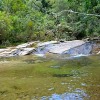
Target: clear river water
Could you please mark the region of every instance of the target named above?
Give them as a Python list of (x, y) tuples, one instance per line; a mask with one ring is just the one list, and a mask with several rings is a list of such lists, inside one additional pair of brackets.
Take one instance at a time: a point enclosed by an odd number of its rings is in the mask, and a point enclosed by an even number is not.
[(56, 55), (51, 54), (53, 55), (47, 55), (43, 57), (39, 57), (31, 55), (29, 56), (16, 57), (6, 58), (0, 58), (0, 100), (100, 100), (100, 55), (94, 55), (86, 56), (82, 57), (70, 58), (65, 55)]

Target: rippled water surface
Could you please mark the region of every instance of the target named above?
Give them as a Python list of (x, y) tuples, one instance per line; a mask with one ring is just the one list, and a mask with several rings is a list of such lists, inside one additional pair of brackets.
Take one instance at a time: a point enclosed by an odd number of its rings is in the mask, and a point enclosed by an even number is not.
[(0, 58), (0, 100), (99, 100), (100, 96), (100, 55), (96, 56), (86, 56), (84, 57), (67, 59), (67, 58), (64, 54), (63, 56), (55, 55), (48, 55), (45, 57), (40, 57), (40, 58), (33, 56), (28, 56), (9, 58)]

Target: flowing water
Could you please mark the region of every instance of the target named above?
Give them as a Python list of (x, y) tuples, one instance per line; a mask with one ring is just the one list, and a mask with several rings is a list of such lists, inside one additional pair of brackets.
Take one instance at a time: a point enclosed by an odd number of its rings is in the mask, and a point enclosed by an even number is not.
[(30, 55), (32, 56), (15, 57), (9, 58), (1, 58), (0, 61), (0, 100), (99, 100), (100, 98), (100, 55), (88, 56), (80, 57), (75, 58), (67, 59), (66, 55), (48, 55), (44, 57), (38, 57), (34, 56)]

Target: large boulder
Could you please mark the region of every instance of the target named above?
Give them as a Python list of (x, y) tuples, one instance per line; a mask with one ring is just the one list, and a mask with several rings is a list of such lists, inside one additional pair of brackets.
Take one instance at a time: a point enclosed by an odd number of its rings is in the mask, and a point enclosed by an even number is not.
[(82, 40), (74, 40), (72, 41), (66, 41), (62, 42), (52, 41), (41, 43), (39, 43), (37, 48), (36, 49), (35, 55), (36, 54), (44, 54), (48, 53), (59, 54), (66, 54), (73, 55), (77, 55), (81, 54), (86, 55), (90, 54), (92, 50), (92, 45), (93, 47), (92, 43), (87, 41), (88, 42), (86, 42)]
[(86, 43), (85, 42), (81, 40), (75, 40), (73, 41), (67, 41), (63, 43), (56, 44), (49, 49), (49, 52), (52, 53), (61, 54), (71, 49), (72, 48), (74, 48), (82, 45)]

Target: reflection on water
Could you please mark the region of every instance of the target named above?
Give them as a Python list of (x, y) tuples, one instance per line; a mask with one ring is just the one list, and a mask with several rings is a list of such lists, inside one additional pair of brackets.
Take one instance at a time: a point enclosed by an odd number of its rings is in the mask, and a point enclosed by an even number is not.
[[(84, 91), (80, 89), (77, 89), (71, 93), (66, 93), (68, 92), (61, 94), (53, 94), (50, 96), (44, 96), (41, 98), (39, 99), (42, 100), (84, 100), (85, 97), (89, 98), (89, 97)], [(34, 99), (33, 98), (33, 100), (34, 100)]]

